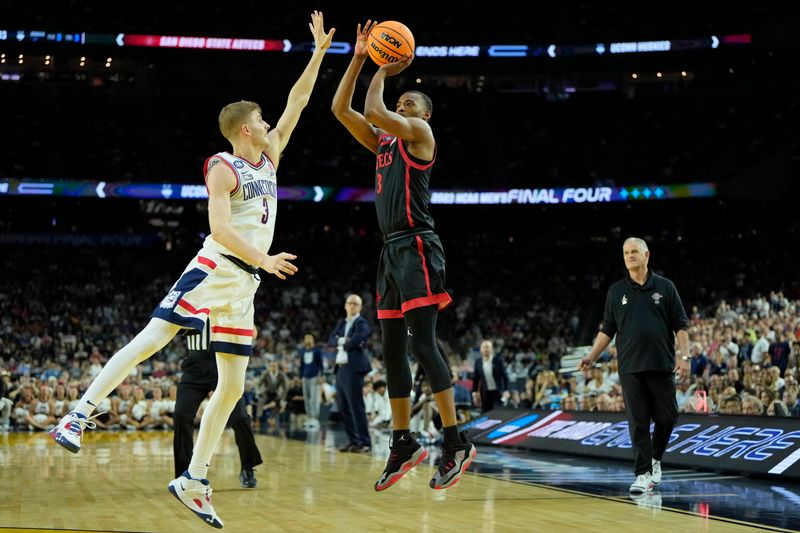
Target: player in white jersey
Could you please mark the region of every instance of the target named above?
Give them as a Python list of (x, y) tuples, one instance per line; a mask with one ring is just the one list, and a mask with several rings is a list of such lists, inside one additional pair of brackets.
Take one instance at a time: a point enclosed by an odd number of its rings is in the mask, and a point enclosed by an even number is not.
[(232, 153), (218, 153), (207, 161), (204, 170), (209, 196), (209, 221), (211, 232), (201, 249), (153, 313), (150, 322), (135, 338), (112, 357), (91, 384), (74, 411), (63, 418), (50, 432), (55, 441), (74, 453), (79, 452), (83, 428), (95, 426), (89, 417), (99, 402), (124, 380), (135, 366), (163, 348), (181, 329), (192, 328), (202, 331), (207, 317), (211, 324), (211, 349), (217, 353), (218, 385), (204, 413), (188, 470), (168, 484), (170, 492), (210, 526), (223, 527), (211, 504), (211, 488), (206, 476), (211, 457), (233, 408), (243, 393), (246, 370), (254, 333), (253, 298), (260, 282), (258, 268), (283, 279), (299, 270), (290, 262), (297, 257), (289, 253), (267, 254), (273, 235), (277, 203), (276, 171), (280, 157), (311, 95), (324, 54), (329, 47), (335, 30), (325, 33), (322, 13), (314, 11), (309, 26), (315, 42), (314, 50), (305, 69), (290, 91), (285, 108), (273, 130), (262, 118), (260, 106), (252, 102), (242, 101), (225, 106), (219, 116), (220, 130), (233, 147)]

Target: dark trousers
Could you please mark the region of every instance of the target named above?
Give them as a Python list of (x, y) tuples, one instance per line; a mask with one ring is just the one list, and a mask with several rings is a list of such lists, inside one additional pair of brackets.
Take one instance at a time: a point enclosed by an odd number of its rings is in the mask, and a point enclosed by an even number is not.
[[(216, 380), (201, 382), (184, 371), (181, 381), (178, 385), (175, 409), (173, 416), (174, 424), (174, 438), (173, 442), (175, 474), (177, 478), (188, 469), (193, 450), (194, 420), (200, 404), (216, 386)], [(243, 398), (240, 398), (229, 417), (228, 424), (234, 431), (235, 439), (239, 452), (242, 469), (251, 469), (264, 462), (256, 445), (253, 431), (251, 425), (251, 419), (247, 414)]]
[(500, 392), (497, 390), (488, 390), (481, 395), (481, 414), (492, 410), (500, 406), (501, 402), (500, 398), (501, 398)]
[(368, 425), (363, 396), (364, 374), (353, 370), (348, 364), (337, 366), (336, 375), (336, 398), (340, 416), (350, 443), (356, 446), (371, 446), (371, 439), (369, 433)]
[[(634, 471), (637, 476), (651, 471), (651, 459), (661, 460), (665, 451), (673, 428), (677, 421), (678, 413), (674, 375), (670, 372), (649, 371), (629, 374), (620, 374), (620, 383), (622, 387), (634, 457)], [(651, 441), (650, 426), (651, 420), (656, 424)]]

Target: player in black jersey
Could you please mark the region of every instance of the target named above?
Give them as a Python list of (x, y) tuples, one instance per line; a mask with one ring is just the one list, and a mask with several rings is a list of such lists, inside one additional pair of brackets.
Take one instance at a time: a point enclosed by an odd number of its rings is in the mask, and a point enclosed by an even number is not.
[(424, 369), (442, 419), (444, 440), (438, 468), (430, 482), (430, 488), (443, 489), (455, 484), (475, 457), (476, 449), (458, 429), (449, 366), (439, 351), (435, 338), (435, 329), (438, 312), (452, 302), (445, 289), (445, 257), (441, 242), (434, 231), (434, 222), (429, 209), (430, 196), (429, 183), (438, 148), (429, 122), (432, 112), (432, 102), (428, 96), (418, 91), (406, 91), (399, 98), (394, 111), (387, 109), (383, 99), (385, 78), (399, 74), (411, 64), (412, 56), (378, 68), (368, 88), (363, 115), (351, 107), (356, 81), (367, 57), (367, 37), (376, 23), (368, 20), (364, 27), (358, 25), (353, 57), (339, 85), (333, 100), (332, 110), (337, 118), (360, 143), (376, 155), (375, 192), (378, 223), (384, 237), (377, 275), (377, 308), (382, 330), (382, 340), (394, 429), (388, 464), (374, 488), (379, 491), (386, 489), (427, 457), (427, 451), (419, 445), (410, 433), (410, 396), (412, 380), (406, 351), (410, 337), (412, 353)]

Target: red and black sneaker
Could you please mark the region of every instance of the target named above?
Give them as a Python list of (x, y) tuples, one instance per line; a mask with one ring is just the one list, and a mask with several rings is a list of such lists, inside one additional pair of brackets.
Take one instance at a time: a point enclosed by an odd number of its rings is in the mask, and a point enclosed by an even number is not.
[(379, 480), (376, 482), (374, 487), (376, 491), (382, 491), (388, 488), (394, 484), (404, 475), (428, 457), (428, 452), (411, 436), (402, 436), (390, 445), (390, 455), (385, 468)]
[(429, 484), (431, 488), (439, 490), (448, 488), (456, 484), (474, 459), (477, 453), (475, 446), (467, 439), (466, 432), (460, 432), (460, 438), (461, 442), (453, 444), (445, 442), (442, 447), (442, 453), (439, 459), (439, 465), (437, 470)]

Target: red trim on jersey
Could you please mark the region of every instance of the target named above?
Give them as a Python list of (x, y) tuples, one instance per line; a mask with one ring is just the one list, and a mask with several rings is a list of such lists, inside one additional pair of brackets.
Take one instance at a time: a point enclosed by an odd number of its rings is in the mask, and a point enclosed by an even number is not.
[(199, 263), (207, 266), (213, 270), (217, 267), (216, 263), (210, 259), (206, 258), (207, 257), (198, 256), (198, 261)]
[(208, 168), (208, 164), (212, 159), (216, 158), (223, 162), (230, 168), (234, 175), (236, 179), (236, 185), (234, 189), (230, 193), (230, 197), (238, 191), (240, 184), (239, 174), (233, 166), (225, 159), (218, 155), (207, 158), (204, 164), (204, 180), (206, 184), (207, 191), (208, 191), (207, 178)]
[(421, 259), (424, 275), (426, 286), (426, 291), (428, 296), (431, 296), (430, 280), (428, 271), (427, 264), (424, 253), (424, 246), (421, 238), (418, 234), (416, 237), (417, 245), (417, 250)]
[(444, 292), (428, 296), (412, 299), (401, 304), (402, 314), (417, 308), (433, 305), (438, 305), (439, 311), (442, 310), (452, 303), (452, 299), (448, 293)]
[(398, 319), (403, 318), (403, 312), (400, 310), (385, 310), (377, 309), (377, 315), (378, 319)]
[(211, 333), (216, 333), (231, 334), (241, 336), (245, 336), (252, 337), (255, 331), (256, 330), (251, 329), (247, 329), (235, 328), (219, 326), (211, 326)]
[(402, 156), (405, 162), (410, 166), (416, 169), (421, 170), (425, 170), (429, 168), (434, 164), (436, 157), (436, 147), (434, 151), (434, 156), (432, 160), (424, 165), (422, 165), (413, 161), (408, 154), (405, 149), (402, 139), (398, 138), (398, 145)]
[(276, 166), (274, 162), (266, 153), (267, 152), (262, 152), (262, 155), (270, 162), (274, 170), (276, 167)]
[(411, 210), (410, 176), (410, 168), (406, 165), (405, 174), (405, 199), (406, 211), (407, 219), (411, 228), (414, 228), (414, 223)]
[(210, 314), (210, 308), (197, 309), (183, 299), (178, 301), (177, 305), (185, 309), (191, 313), (196, 315), (199, 314)]
[(238, 158), (242, 160), (255, 169), (258, 170), (264, 165), (265, 161), (264, 156), (264, 152), (261, 153), (262, 157), (260, 159), (258, 163), (253, 163), (246, 158), (242, 156), (237, 156), (228, 152), (224, 152), (234, 157)]

